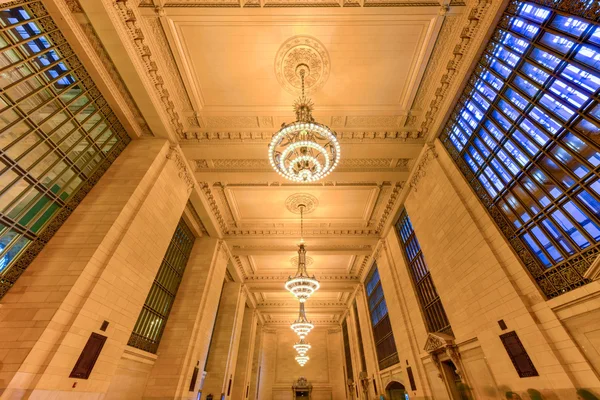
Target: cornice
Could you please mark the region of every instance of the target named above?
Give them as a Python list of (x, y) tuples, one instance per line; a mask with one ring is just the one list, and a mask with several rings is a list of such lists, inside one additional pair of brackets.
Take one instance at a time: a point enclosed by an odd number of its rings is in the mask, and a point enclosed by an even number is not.
[(464, 76), (470, 65), (478, 49), (478, 45), (486, 32), (485, 28), (490, 26), (491, 22), (499, 8), (503, 3), (502, 1), (482, 0), (477, 0), (476, 4), (471, 8), (469, 13), (466, 18), (467, 20), (461, 31), (459, 39), (453, 50), (452, 55), (446, 66), (437, 86), (434, 96), (425, 115), (425, 119), (421, 125), (421, 131), (429, 140), (433, 139), (437, 133), (437, 125), (433, 125), (440, 117), (440, 110), (446, 107), (442, 107), (442, 103), (447, 103), (451, 100), (449, 94), (454, 93), (460, 79), (456, 76)]
[(416, 192), (418, 190), (418, 186), (422, 178), (426, 177), (427, 170), (429, 165), (432, 160), (438, 157), (438, 155), (434, 145), (431, 144), (426, 146), (424, 152), (418, 162), (412, 175), (410, 179), (410, 188)]
[[(290, 275), (253, 275), (245, 278), (247, 282), (265, 282), (272, 281), (276, 282), (280, 281), (284, 281), (288, 279)], [(357, 282), (360, 277), (353, 275), (327, 275), (319, 274), (319, 281), (350, 281)]]
[[(272, 172), (272, 167), (267, 159), (198, 159), (192, 161), (196, 172), (211, 172), (215, 171), (224, 172)], [(344, 172), (381, 171), (408, 171), (410, 159), (375, 158), (347, 159), (342, 158), (336, 170)]]
[[(266, 131), (229, 131), (207, 132), (186, 132), (181, 139), (182, 143), (202, 143), (209, 142), (212, 144), (227, 144), (245, 142), (250, 141), (254, 143), (269, 143), (277, 129), (273, 128), (272, 130)], [(393, 142), (423, 144), (423, 135), (418, 131), (403, 132), (399, 131), (338, 131), (337, 136), (340, 143), (386, 143)]]
[[(269, 302), (257, 303), (256, 307), (260, 309), (261, 308), (278, 307), (298, 307), (298, 301), (281, 301), (279, 302)], [(346, 308), (347, 306), (346, 302), (334, 302), (318, 301), (310, 300), (310, 308), (323, 307), (335, 307)]]
[[(163, 7), (166, 8), (279, 8), (334, 7), (439, 7), (441, 2), (434, 0), (429, 1), (417, 0), (365, 0), (363, 1), (351, 0), (249, 0), (175, 0), (164, 2)], [(154, 7), (152, 0), (139, 0), (139, 7)], [(460, 0), (452, 0), (451, 5), (456, 6), (460, 6), (465, 4)]]
[(146, 76), (151, 81), (154, 88), (155, 95), (159, 98), (164, 108), (164, 110), (173, 129), (180, 138), (184, 136), (184, 131), (179, 114), (174, 105), (172, 96), (158, 67), (153, 53), (148, 42), (146, 41), (144, 31), (141, 25), (138, 21), (140, 18), (138, 9), (135, 5), (131, 7), (132, 0), (101, 0), (109, 4), (108, 7), (112, 7), (120, 19), (138, 55), (139, 60), (142, 64), (146, 71)]

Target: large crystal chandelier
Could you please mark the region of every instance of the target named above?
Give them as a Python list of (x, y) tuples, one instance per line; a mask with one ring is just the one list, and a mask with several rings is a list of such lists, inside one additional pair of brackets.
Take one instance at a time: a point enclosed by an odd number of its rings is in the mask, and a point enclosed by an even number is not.
[(312, 114), (313, 104), (311, 100), (305, 97), (304, 88), (304, 78), (310, 71), (307, 64), (299, 64), (296, 69), (296, 73), (300, 76), (302, 83), (302, 95), (295, 103), (294, 108), (296, 115), (296, 121), (289, 124), (283, 124), (281, 128), (273, 137), (269, 147), (269, 160), (276, 172), (290, 180), (298, 182), (314, 182), (326, 176), (337, 166), (340, 156), (340, 147), (335, 133), (328, 127), (314, 121)]
[(299, 314), (298, 318), (292, 323), (291, 328), (296, 332), (300, 339), (304, 339), (308, 334), (315, 326), (307, 319), (305, 314), (304, 303), (300, 303), (300, 307)]
[(301, 240), (298, 252), (298, 266), (296, 274), (292, 277), (290, 276), (285, 285), (286, 289), (296, 296), (299, 302), (304, 303), (315, 291), (319, 289), (320, 285), (315, 276), (309, 276), (306, 267), (306, 252), (303, 239), (303, 212), (305, 207), (304, 203), (299, 205), (301, 217)]
[(303, 339), (299, 339), (301, 340), (293, 345), (294, 348), (297, 352), (299, 356), (304, 356), (311, 347), (312, 346)]
[(309, 359), (309, 357), (307, 356), (299, 356), (295, 357), (296, 360), (301, 367), (303, 367)]

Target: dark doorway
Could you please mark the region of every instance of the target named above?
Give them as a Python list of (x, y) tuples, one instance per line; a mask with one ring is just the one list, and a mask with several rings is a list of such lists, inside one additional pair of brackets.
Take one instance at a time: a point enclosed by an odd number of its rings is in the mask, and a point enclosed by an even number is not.
[(405, 389), (404, 385), (396, 381), (392, 381), (386, 386), (386, 390), (387, 396), (390, 400), (405, 400)]

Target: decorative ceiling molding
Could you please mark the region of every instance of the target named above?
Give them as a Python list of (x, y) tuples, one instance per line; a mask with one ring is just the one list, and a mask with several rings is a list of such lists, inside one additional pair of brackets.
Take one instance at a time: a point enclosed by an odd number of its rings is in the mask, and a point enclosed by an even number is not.
[[(139, 19), (137, 7), (129, 7), (133, 0), (110, 0), (112, 6), (119, 16), (134, 46), (150, 80), (153, 84), (156, 94), (162, 103), (171, 125), (173, 129), (180, 138), (184, 136), (184, 131), (179, 114), (175, 107), (171, 94), (157, 65), (150, 47), (147, 42), (142, 28), (138, 20)], [(103, 0), (105, 3), (110, 1), (108, 0)]]
[[(433, 0), (429, 1), (417, 0), (343, 0), (341, 3), (336, 0), (232, 0), (173, 0), (164, 2), (163, 7), (170, 8), (175, 8), (179, 7), (183, 8), (192, 7), (215, 8), (269, 8), (278, 7), (293, 8), (316, 7), (421, 7), (439, 7), (441, 2)], [(154, 7), (152, 0), (139, 0), (139, 7)], [(465, 3), (459, 0), (452, 0), (450, 4), (453, 6), (463, 6)]]
[[(192, 160), (197, 172), (209, 172), (213, 171), (226, 172), (240, 172), (253, 171), (251, 172), (262, 171), (267, 172), (272, 170), (269, 161), (266, 159), (203, 159), (199, 160)], [(410, 159), (375, 158), (347, 159), (342, 158), (338, 165), (337, 170), (347, 172), (374, 171), (408, 171), (409, 167)]]
[[(174, 91), (175, 95), (171, 98), (176, 104), (177, 108), (185, 113), (192, 112), (193, 108), (178, 67), (172, 52), (159, 17), (155, 16), (149, 17), (145, 16), (142, 20), (146, 28), (152, 35), (148, 38), (153, 44), (152, 49), (156, 51), (156, 59), (164, 70), (171, 72), (164, 75), (166, 86)], [(190, 117), (186, 117), (186, 121), (190, 126), (194, 121), (189, 120)]]
[(428, 166), (432, 160), (438, 157), (438, 155), (434, 145), (427, 145), (425, 149), (423, 154), (419, 160), (417, 165), (410, 179), (410, 188), (416, 192), (418, 190), (418, 186), (422, 178), (426, 176)]
[[(359, 276), (349, 275), (335, 275), (319, 274), (319, 280), (321, 283), (329, 281), (347, 281), (351, 283), (358, 283)], [(289, 275), (253, 275), (246, 278), (246, 282), (271, 281), (286, 281), (289, 277)]]
[(319, 203), (318, 199), (314, 196), (310, 194), (306, 193), (297, 193), (290, 196), (286, 199), (285, 204), (286, 208), (291, 212), (295, 214), (300, 214), (302, 210), (306, 215), (312, 212), (318, 207)]
[(398, 199), (401, 191), (404, 186), (404, 182), (399, 182), (395, 184), (395, 185), (389, 198), (385, 208), (381, 216), (377, 225), (376, 232), (380, 233), (387, 220), (391, 214)]
[(199, 182), (199, 188), (201, 192), (204, 196), (208, 203), (211, 212), (218, 222), (220, 227), (223, 234), (228, 234), (228, 227), (223, 216), (220, 211), (216, 200), (212, 192), (209, 184), (205, 182)]
[[(289, 301), (267, 302), (257, 303), (257, 308), (280, 307), (298, 307), (298, 301), (291, 300), (293, 301)], [(331, 302), (323, 301), (319, 301), (311, 300), (310, 305), (312, 307), (339, 307), (343, 308), (347, 307), (346, 302), (341, 302), (329, 301)]]
[[(337, 131), (337, 136), (340, 143), (366, 143), (389, 142), (393, 141), (402, 143), (414, 141), (418, 143), (422, 143), (423, 134), (419, 131), (415, 130), (409, 131)], [(272, 131), (233, 131), (211, 132), (201, 132), (191, 131), (185, 133), (181, 139), (184, 141), (197, 142), (211, 142), (211, 144), (216, 144), (220, 142), (226, 144), (233, 142), (242, 142), (251, 141), (259, 143), (270, 143), (274, 132)]]
[(459, 40), (453, 51), (452, 56), (446, 65), (444, 74), (442, 75), (434, 96), (425, 115), (425, 119), (421, 125), (421, 130), (425, 136), (432, 136), (436, 134), (437, 128), (433, 126), (434, 122), (439, 118), (439, 112), (442, 107), (442, 102), (448, 103), (450, 100), (448, 93), (454, 93), (455, 90), (450, 90), (452, 84), (453, 89), (458, 85), (456, 76), (463, 76), (466, 71), (469, 67), (481, 40), (485, 34), (486, 28), (491, 26), (491, 21), (503, 2), (499, 1), (485, 0), (477, 0), (477, 2), (471, 9), (467, 17), (467, 22), (461, 31)]

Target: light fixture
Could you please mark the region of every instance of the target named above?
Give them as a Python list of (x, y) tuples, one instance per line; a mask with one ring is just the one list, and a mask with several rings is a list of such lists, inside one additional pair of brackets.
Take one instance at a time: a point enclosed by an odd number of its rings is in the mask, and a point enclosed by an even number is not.
[(299, 314), (298, 318), (292, 323), (291, 328), (296, 332), (300, 339), (304, 339), (307, 335), (315, 326), (309, 321), (307, 319), (305, 314), (304, 303), (300, 303), (300, 307)]
[(309, 349), (312, 348), (310, 344), (304, 341), (304, 339), (299, 339), (301, 340), (293, 345), (293, 346), (299, 355), (300, 356), (304, 356)]
[(309, 362), (309, 357), (307, 356), (297, 356), (295, 358), (299, 365), (303, 367), (306, 363), (308, 360)]
[(335, 133), (328, 127), (314, 121), (312, 114), (313, 104), (311, 100), (305, 97), (304, 88), (304, 79), (311, 71), (307, 64), (302, 63), (297, 66), (295, 71), (302, 81), (302, 95), (295, 103), (294, 108), (296, 115), (296, 121), (289, 124), (283, 124), (281, 128), (273, 137), (268, 150), (269, 161), (277, 173), (292, 181), (301, 182), (314, 182), (328, 175), (338, 164), (340, 157), (340, 146)]
[(300, 303), (304, 303), (315, 291), (319, 289), (320, 285), (315, 276), (309, 276), (306, 267), (306, 250), (304, 246), (303, 231), (303, 215), (305, 204), (301, 204), (297, 207), (300, 209), (301, 219), (301, 236), (298, 254), (298, 266), (296, 274), (292, 277), (290, 276), (284, 287), (293, 294), (297, 298)]

